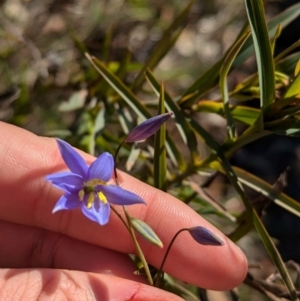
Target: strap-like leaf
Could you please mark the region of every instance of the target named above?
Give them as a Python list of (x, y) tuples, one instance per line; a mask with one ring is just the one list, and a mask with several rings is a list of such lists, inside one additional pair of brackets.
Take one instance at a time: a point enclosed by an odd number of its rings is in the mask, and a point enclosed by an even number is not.
[[(165, 122), (155, 134), (154, 155), (154, 186), (160, 190), (167, 191), (167, 181), (166, 151), (165, 147), (166, 141), (166, 125)], [(163, 83), (161, 86), (159, 100), (158, 110), (158, 114), (165, 114), (165, 105), (164, 88)]]
[(264, 110), (271, 104), (275, 101), (275, 89), (274, 68), (274, 64), (272, 54), (265, 17), (263, 3), (261, 0), (245, 0), (248, 17), (252, 33), (253, 40), (255, 51), (259, 77), (260, 95), (260, 100), (261, 106)]

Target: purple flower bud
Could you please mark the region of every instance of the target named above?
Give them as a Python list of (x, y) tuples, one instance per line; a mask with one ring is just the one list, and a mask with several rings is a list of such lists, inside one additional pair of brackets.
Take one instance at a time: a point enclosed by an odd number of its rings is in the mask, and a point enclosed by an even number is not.
[(128, 135), (125, 140), (125, 142), (135, 142), (143, 140), (151, 136), (156, 133), (156, 132), (162, 125), (165, 122), (173, 115), (173, 112), (167, 112), (169, 113), (161, 114), (159, 115), (146, 120), (134, 128)]
[(205, 245), (209, 245), (220, 246), (224, 245), (224, 242), (218, 237), (209, 230), (204, 227), (200, 226), (196, 226), (188, 229), (189, 233), (190, 233), (194, 240), (200, 244)]

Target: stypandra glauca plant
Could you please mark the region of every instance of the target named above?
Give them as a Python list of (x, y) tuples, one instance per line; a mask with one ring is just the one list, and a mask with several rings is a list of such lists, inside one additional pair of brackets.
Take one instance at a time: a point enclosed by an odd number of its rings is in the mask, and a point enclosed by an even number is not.
[[(159, 286), (163, 267), (172, 246), (177, 236), (184, 231), (188, 231), (193, 239), (198, 243), (205, 245), (222, 246), (224, 242), (209, 230), (201, 226), (181, 229), (174, 236), (171, 240), (157, 274), (155, 282), (150, 272), (149, 267), (135, 234), (134, 230), (151, 243), (162, 248), (163, 246), (162, 242), (149, 225), (143, 221), (130, 216), (125, 206), (137, 204), (146, 204), (144, 200), (136, 194), (122, 188), (119, 183), (118, 178), (118, 172), (116, 168), (116, 163), (118, 152), (124, 143), (138, 142), (146, 139), (156, 133), (163, 124), (171, 117), (173, 113), (169, 112), (148, 119), (137, 126), (130, 132), (119, 146), (114, 157), (108, 152), (103, 153), (89, 166), (73, 147), (64, 141), (57, 139), (57, 144), (61, 155), (69, 171), (52, 174), (47, 176), (46, 180), (52, 183), (52, 185), (64, 192), (57, 202), (52, 211), (54, 213), (61, 210), (71, 210), (80, 208), (85, 217), (97, 223), (101, 226), (106, 225), (109, 221), (111, 210), (119, 217), (131, 236), (136, 249), (136, 252), (142, 264), (148, 280), (149, 284)], [(126, 218), (125, 220), (121, 215), (115, 205), (121, 206)], [(111, 178), (114, 173), (114, 179)]]
[[(145, 203), (139, 196), (123, 189), (118, 180), (116, 162), (133, 155), (135, 164), (143, 163), (143, 168), (149, 168), (149, 173), (144, 181), (160, 189), (171, 193), (202, 215), (208, 214), (216, 216), (223, 220), (217, 223), (221, 228), (225, 223), (224, 232), (235, 243), (251, 231), (255, 230), (281, 278), (280, 293), (271, 289), (279, 287), (277, 282), (272, 286), (259, 282), (259, 288), (250, 270), (245, 283), (274, 301), (286, 295), (293, 301), (297, 301), (299, 295), (277, 248), (261, 220), (264, 209), (272, 202), (276, 204), (284, 215), (288, 211), (295, 217), (300, 217), (300, 206), (298, 202), (283, 192), (283, 185), (267, 182), (248, 171), (232, 165), (230, 159), (233, 154), (249, 143), (272, 134), (290, 136), (300, 136), (300, 63), (299, 40), (276, 55), (275, 46), (282, 29), (300, 16), (300, 3), (296, 4), (267, 22), (264, 10), (264, 0), (245, 0), (242, 9), (245, 16), (238, 22), (245, 22), (226, 52), (203, 74), (196, 74), (202, 66), (199, 62), (188, 77), (192, 84), (186, 84), (162, 94), (160, 82), (165, 75), (160, 74), (159, 64), (173, 46), (184, 28), (184, 20), (195, 3), (191, 0), (177, 17), (166, 27), (162, 29), (161, 37), (143, 64), (132, 59), (130, 50), (124, 54), (124, 60), (116, 63), (97, 53), (97, 58), (90, 55), (87, 48), (76, 41), (79, 51), (90, 64), (87, 93), (97, 99), (97, 104), (92, 108), (83, 108), (85, 130), (75, 128), (72, 139), (93, 154), (97, 145), (98, 150), (103, 148), (113, 154), (103, 153), (89, 168), (71, 147), (58, 139), (58, 146), (71, 173), (46, 178), (64, 192), (53, 211), (80, 207), (84, 215), (101, 225), (108, 223), (110, 214), (117, 214), (130, 234), (149, 282), (162, 287), (164, 263), (168, 261), (168, 255), (180, 233), (188, 231), (195, 241), (203, 244), (222, 245), (222, 241), (210, 231), (199, 226), (182, 229), (165, 243), (165, 255), (156, 274), (148, 266), (136, 237), (136, 233), (159, 247), (163, 247), (161, 241), (148, 225), (128, 213), (126, 206)], [(205, 191), (218, 175), (224, 175), (230, 184), (226, 183), (239, 209), (227, 209)], [(146, 139), (164, 126), (171, 114), (164, 111), (165, 106), (171, 112), (178, 130), (174, 136), (167, 132), (165, 137), (157, 139), (159, 147), (148, 145), (147, 151), (135, 146), (141, 140)], [(220, 126), (221, 135), (217, 138), (202, 123), (202, 116), (211, 116), (217, 115), (224, 119), (225, 127)], [(126, 137), (120, 140), (119, 135), (108, 131), (109, 127), (119, 122)], [(245, 186), (261, 194), (259, 200), (252, 200), (245, 192)], [(245, 79), (240, 71), (248, 68), (252, 58), (256, 58)], [(166, 145), (166, 155), (157, 155), (157, 150)], [(157, 24), (165, 24), (161, 19), (152, 23), (155, 33)], [(228, 84), (228, 78), (233, 70), (236, 78)], [(135, 117), (145, 121), (135, 128)], [(192, 176), (206, 178), (202, 183), (195, 181)], [(141, 100), (144, 95), (153, 97), (149, 102)], [(164, 105), (155, 101), (164, 94)], [(158, 109), (158, 116), (152, 117), (152, 109)], [(225, 204), (230, 196), (221, 193)], [(255, 107), (248, 105), (247, 101), (257, 101)], [(159, 160), (149, 167), (152, 158)], [(204, 143), (207, 150), (199, 154)], [(170, 71), (171, 81), (176, 76)], [(157, 170), (158, 162), (164, 167)], [(137, 72), (136, 77), (132, 77), (132, 72)], [(112, 36), (110, 31), (108, 39)]]

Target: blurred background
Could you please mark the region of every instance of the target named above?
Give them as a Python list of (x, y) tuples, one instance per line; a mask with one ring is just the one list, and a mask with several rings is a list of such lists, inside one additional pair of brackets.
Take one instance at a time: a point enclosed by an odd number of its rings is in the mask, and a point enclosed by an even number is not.
[[(171, 0), (167, 1), (149, 0), (0, 0), (0, 120), (25, 128), (39, 135), (60, 137), (85, 150), (95, 154), (107, 150), (113, 152), (125, 131), (119, 123), (116, 97), (83, 56), (76, 41), (80, 41), (90, 53), (102, 61), (129, 86), (133, 81), (166, 29), (187, 4), (187, 1)], [(247, 19), (244, 2), (239, 0), (224, 1), (220, 0), (205, 1), (197, 0), (193, 5), (187, 17), (182, 20), (182, 29), (178, 38), (154, 70), (157, 79), (164, 82), (165, 87), (175, 100), (194, 82), (196, 78), (221, 58), (234, 41)], [(289, 165), (284, 192), (299, 201), (300, 140), (296, 138), (271, 135), (239, 149), (231, 158), (231, 162), (273, 184)], [(263, 220), (270, 234), (275, 240), (284, 260), (300, 261), (300, 227), (299, 218), (272, 203), (265, 209)], [(276, 271), (254, 230), (237, 242), (248, 256), (251, 276), (265, 280)], [(224, 204), (226, 209), (236, 213), (241, 212), (241, 205), (225, 177), (218, 174), (209, 184), (208, 189), (210, 196)], [(225, 294), (216, 296), (187, 286), (194, 296), (186, 296), (187, 300), (194, 300), (195, 295), (202, 300), (269, 300), (269, 298), (246, 285), (242, 285), (230, 296)], [(128, 150), (121, 154), (119, 167), (151, 184), (153, 180), (147, 173), (151, 168), (147, 160), (150, 151), (142, 154), (143, 160), (133, 164), (133, 153)], [(198, 113), (197, 120), (221, 144), (226, 136), (226, 120), (218, 115), (207, 113)], [(286, 28), (277, 41), (275, 53), (279, 53), (300, 38), (300, 17)], [(230, 74), (229, 87), (234, 86), (256, 70), (255, 59), (253, 55)], [(233, 229), (206, 203), (200, 200), (195, 208), (206, 218), (229, 233)], [(296, 1), (266, 1), (266, 20), (271, 19)], [(149, 107), (154, 109), (157, 98), (151, 91), (150, 86), (146, 84), (135, 93)], [(168, 129), (185, 156), (185, 146), (171, 124)], [(220, 99), (220, 92), (214, 88), (202, 99)], [(254, 108), (259, 106), (259, 101), (255, 97), (244, 103)], [(186, 198), (185, 192), (178, 192), (178, 188), (172, 186), (169, 192)], [(207, 147), (201, 142), (199, 153), (203, 158), (207, 153)], [(119, 68), (126, 59), (129, 63), (126, 70)], [(248, 194), (254, 200), (258, 195), (249, 189)], [(134, 114), (128, 109), (129, 121)], [(204, 181), (199, 175), (193, 181)], [(146, 173), (139, 173), (146, 165)], [(234, 299), (235, 293), (241, 299)]]

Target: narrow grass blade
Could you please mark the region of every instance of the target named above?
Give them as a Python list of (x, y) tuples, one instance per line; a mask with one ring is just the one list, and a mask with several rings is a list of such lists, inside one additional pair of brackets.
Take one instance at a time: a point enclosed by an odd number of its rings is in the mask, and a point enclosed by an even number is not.
[(255, 51), (259, 77), (260, 95), (261, 108), (264, 110), (271, 104), (275, 101), (275, 94), (274, 63), (273, 61), (271, 47), (268, 34), (268, 31), (265, 19), (264, 9), (262, 0), (245, 0), (246, 8), (252, 34)]
[[(191, 153), (192, 157), (194, 161), (197, 161), (199, 158), (197, 147), (197, 142), (195, 134), (186, 120), (184, 115), (182, 111), (178, 106), (172, 99), (169, 94), (165, 91), (165, 98), (166, 106), (168, 110), (173, 112), (174, 113), (175, 121), (176, 125), (181, 136), (183, 140), (188, 147)], [(159, 95), (159, 84), (157, 80), (155, 78), (152, 72), (148, 69), (146, 72), (146, 77), (156, 94)]]
[[(166, 125), (165, 122), (155, 134), (154, 155), (154, 186), (160, 190), (167, 191), (167, 179), (166, 172), (167, 174), (166, 157), (166, 151), (165, 147), (166, 141)], [(161, 86), (159, 100), (158, 110), (158, 114), (165, 114), (165, 107), (164, 88), (163, 83)]]
[(225, 117), (227, 121), (227, 125), (228, 135), (231, 140), (233, 140), (236, 138), (235, 127), (234, 121), (229, 107), (229, 99), (227, 83), (227, 75), (235, 58), (243, 45), (248, 38), (251, 32), (247, 32), (239, 38), (232, 46), (230, 50), (227, 54), (220, 70), (220, 77), (219, 84), (224, 106)]

